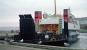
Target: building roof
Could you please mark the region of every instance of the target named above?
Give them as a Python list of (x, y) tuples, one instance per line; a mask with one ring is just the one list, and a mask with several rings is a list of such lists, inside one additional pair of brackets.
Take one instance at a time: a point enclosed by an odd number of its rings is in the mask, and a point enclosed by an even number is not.
[(50, 18), (42, 19), (39, 24), (59, 24), (59, 18), (57, 17), (48, 17)]
[(87, 17), (82, 17), (84, 18), (76, 18), (76, 20), (78, 20), (81, 26), (81, 24), (86, 24), (87, 26)]

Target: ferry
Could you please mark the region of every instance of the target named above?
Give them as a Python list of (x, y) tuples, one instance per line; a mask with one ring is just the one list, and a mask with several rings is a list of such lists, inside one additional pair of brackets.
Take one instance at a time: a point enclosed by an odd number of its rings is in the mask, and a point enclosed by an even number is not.
[(35, 14), (35, 21), (32, 17), (31, 14), (25, 14), (19, 15), (20, 19), (19, 22), (20, 20), (20, 30), (19, 35), (15, 36), (14, 35), (14, 40), (18, 42), (22, 40), (24, 44), (25, 43), (32, 43), (36, 44), (49, 45), (59, 46), (63, 46), (66, 44), (64, 43), (72, 44), (74, 42), (78, 41), (78, 37), (80, 28), (79, 21), (75, 20), (75, 16), (70, 12), (70, 9), (64, 9), (63, 14), (64, 15), (55, 15), (45, 16), (45, 17), (44, 19), (44, 15), (42, 19), (41, 11), (37, 11)]
[(54, 45), (59, 45), (57, 44), (62, 45), (60, 44), (64, 45), (62, 44), (67, 43), (71, 44), (72, 42), (76, 42), (78, 40), (79, 30), (80, 28), (79, 21), (75, 20), (75, 16), (70, 12), (70, 9), (64, 9), (63, 14), (64, 15), (53, 15), (47, 16), (44, 18), (40, 19), (39, 23), (38, 24), (39, 30), (38, 35), (39, 33), (39, 43), (47, 44)]

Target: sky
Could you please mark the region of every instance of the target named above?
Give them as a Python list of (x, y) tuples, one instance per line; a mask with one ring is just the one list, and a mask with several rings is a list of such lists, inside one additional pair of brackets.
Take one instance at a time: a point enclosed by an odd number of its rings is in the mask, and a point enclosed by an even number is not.
[[(17, 15), (22, 14), (32, 14), (33, 18), (34, 16), (34, 11), (40, 11), (45, 12), (49, 14), (53, 14), (54, 12), (54, 0), (0, 0), (0, 27), (16, 27), (17, 26), (18, 28), (19, 24), (19, 16)], [(87, 0), (58, 0), (56, 1), (57, 5), (57, 14), (62, 14), (63, 10), (64, 9), (66, 8), (70, 8), (72, 13), (73, 14), (74, 14), (76, 18), (85, 17), (87, 17), (87, 13), (86, 15), (87, 11), (87, 5), (86, 7), (87, 3)]]

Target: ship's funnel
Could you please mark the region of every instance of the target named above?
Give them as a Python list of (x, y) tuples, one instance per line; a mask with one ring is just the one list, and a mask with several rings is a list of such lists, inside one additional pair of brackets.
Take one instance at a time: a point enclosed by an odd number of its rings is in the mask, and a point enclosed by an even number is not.
[(42, 19), (42, 11), (35, 11), (35, 23), (39, 23), (39, 20)]
[(68, 21), (69, 13), (69, 9), (64, 9), (64, 14), (63, 12), (64, 20), (64, 30), (65, 38), (68, 39), (69, 34), (68, 25)]

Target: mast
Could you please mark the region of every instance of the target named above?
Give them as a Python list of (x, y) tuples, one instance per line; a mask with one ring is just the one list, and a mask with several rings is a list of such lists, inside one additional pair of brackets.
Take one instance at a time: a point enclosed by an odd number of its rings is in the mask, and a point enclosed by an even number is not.
[(54, 15), (56, 15), (56, 0), (54, 0)]

